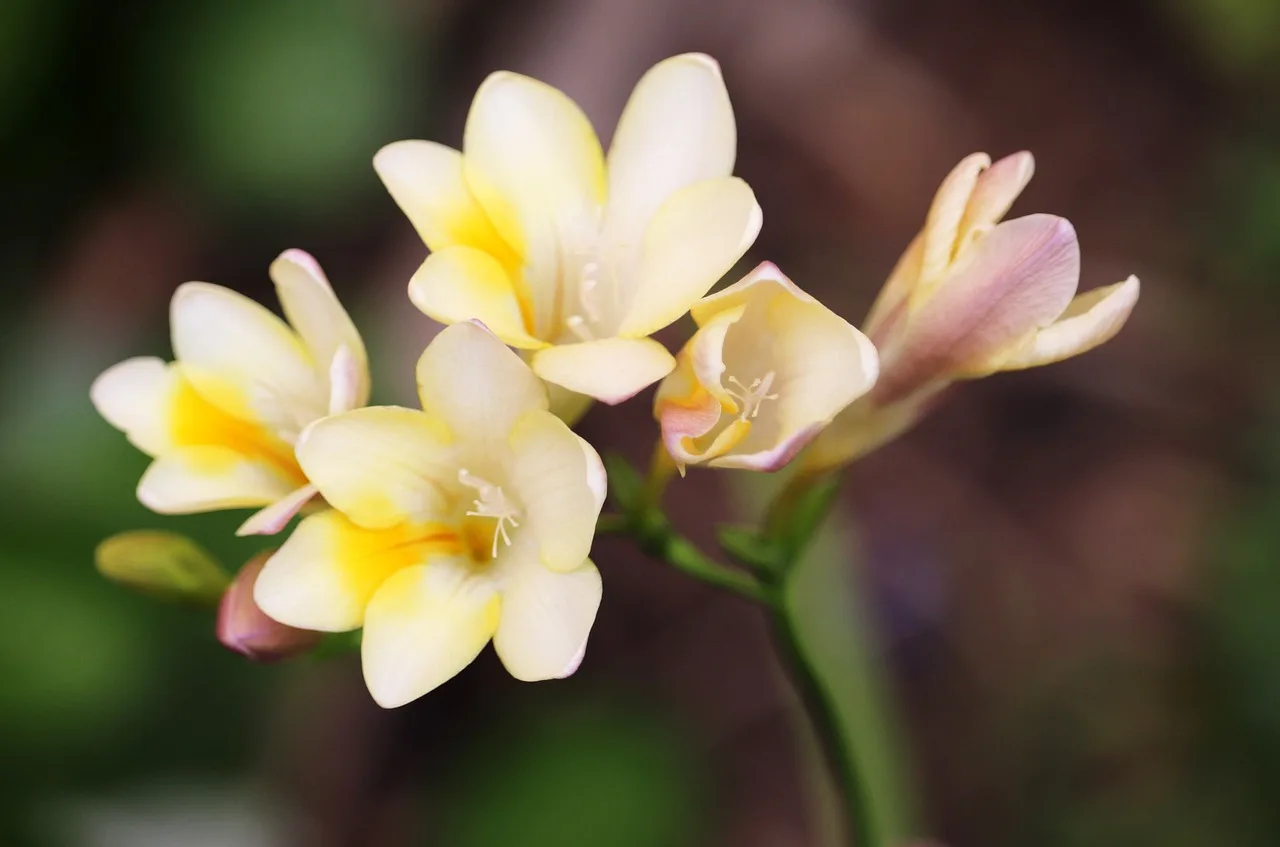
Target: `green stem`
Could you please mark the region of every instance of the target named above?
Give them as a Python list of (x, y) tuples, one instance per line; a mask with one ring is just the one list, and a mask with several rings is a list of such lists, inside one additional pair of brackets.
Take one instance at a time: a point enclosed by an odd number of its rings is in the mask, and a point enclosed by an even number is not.
[(778, 595), (769, 605), (770, 616), (776, 647), (789, 676), (799, 695), (825, 761), (839, 792), (844, 820), (851, 844), (857, 847), (884, 847), (875, 826), (871, 799), (867, 785), (851, 752), (853, 743), (846, 736), (836, 709), (822, 681), (821, 674), (808, 660), (782, 597)]
[(665, 562), (688, 576), (710, 585), (727, 590), (758, 603), (768, 602), (767, 592), (757, 579), (746, 573), (725, 566), (706, 555), (688, 539), (673, 532), (661, 513), (651, 513), (634, 518), (619, 514), (606, 514), (599, 516), (596, 533), (626, 535), (632, 538), (646, 555)]

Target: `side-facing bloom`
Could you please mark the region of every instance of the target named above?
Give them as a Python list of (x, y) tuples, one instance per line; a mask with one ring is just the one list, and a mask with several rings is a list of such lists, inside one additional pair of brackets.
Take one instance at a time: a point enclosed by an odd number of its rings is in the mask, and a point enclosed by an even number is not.
[(765, 262), (737, 283), (693, 305), (692, 315), (699, 328), (678, 356), (676, 369), (660, 384), (653, 407), (668, 451), (682, 472), (687, 464), (705, 463), (717, 467), (773, 471), (785, 465), (843, 409), (874, 386), (878, 371), (877, 351), (865, 335), (799, 288), (773, 264)]
[(423, 353), (416, 370), (423, 410), (372, 406), (321, 420), (305, 430), (296, 447), (301, 466), (333, 508), (306, 518), (264, 568), (255, 587), (255, 601), (270, 616), (291, 627), (338, 632), (363, 627), (362, 660), (367, 686), (377, 703), (392, 708), (422, 696), (466, 667), (491, 639), (507, 671), (520, 680), (554, 679), (572, 674), (582, 659), (601, 596), (600, 575), (588, 557), (605, 490), (605, 473), (597, 453), (548, 410), (546, 389), (521, 359), (481, 326), (467, 321), (444, 329)]
[(1052, 363), (1092, 349), (1113, 337), (1125, 323), (1139, 296), (1139, 281), (1134, 275), (1122, 282), (1077, 295), (1081, 258), (1076, 234), (1069, 220), (1040, 213), (1000, 222), (1029, 181), (1035, 168), (1031, 154), (1023, 151), (992, 164), (987, 154), (974, 154), (961, 161), (939, 187), (923, 228), (899, 261), (872, 307), (864, 329), (880, 351), (881, 375), (874, 389), (843, 412), (805, 455), (809, 466), (829, 466), (856, 458), (902, 433), (920, 418), (940, 392), (955, 381)]
[(137, 495), (142, 503), (158, 513), (175, 514), (264, 506), (241, 527), (240, 534), (276, 532), (316, 494), (295, 458), (293, 446), (303, 428), (323, 416), (364, 405), (370, 392), (366, 354), (362, 340), (314, 258), (299, 250), (287, 250), (272, 263), (269, 270), (288, 323), (254, 301), (224, 287), (193, 281), (179, 287), (172, 298), (170, 314), (174, 362), (152, 357), (129, 358), (99, 375), (89, 394), (98, 411), (136, 446), (154, 459), (138, 484)]
[(761, 212), (747, 183), (731, 176), (736, 152), (736, 126), (718, 65), (706, 55), (687, 54), (665, 60), (648, 71), (635, 88), (617, 126), (607, 159), (588, 119), (566, 95), (544, 83), (509, 72), (492, 73), (479, 88), (468, 115), (461, 152), (425, 140), (400, 141), (383, 148), (374, 159), (376, 171), (432, 252), (408, 285), (411, 300), (427, 315), (446, 324), (477, 318), (503, 341), (526, 352), (534, 371), (550, 384), (609, 403), (619, 403), (668, 374), (675, 362), (669, 353), (649, 335), (677, 320), (727, 272), (753, 242), (761, 226)]

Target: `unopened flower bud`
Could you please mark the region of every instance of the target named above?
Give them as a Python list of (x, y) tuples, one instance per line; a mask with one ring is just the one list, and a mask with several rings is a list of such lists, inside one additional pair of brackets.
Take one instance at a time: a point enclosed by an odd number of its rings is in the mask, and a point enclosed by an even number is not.
[(97, 570), (108, 579), (160, 599), (206, 605), (215, 604), (229, 583), (229, 576), (210, 555), (185, 536), (166, 531), (138, 530), (115, 535), (101, 542), (94, 553)]
[(219, 606), (216, 629), (218, 639), (224, 646), (255, 661), (268, 662), (290, 658), (310, 651), (319, 643), (323, 633), (286, 626), (270, 618), (258, 607), (253, 598), (253, 590), (259, 574), (272, 552), (263, 552), (246, 563), (226, 590)]

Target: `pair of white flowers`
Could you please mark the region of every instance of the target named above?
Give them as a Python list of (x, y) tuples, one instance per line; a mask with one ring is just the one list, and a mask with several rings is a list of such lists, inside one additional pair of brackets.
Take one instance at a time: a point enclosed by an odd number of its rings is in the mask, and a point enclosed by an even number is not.
[[(775, 471), (809, 445), (805, 460), (818, 467), (838, 465), (905, 430), (951, 381), (1061, 359), (1102, 342), (1118, 331), (1138, 295), (1136, 279), (1077, 298), (1078, 246), (1066, 220), (1039, 215), (998, 223), (1032, 174), (1029, 153), (995, 163), (978, 154), (963, 161), (941, 187), (925, 225), (885, 287), (864, 334), (799, 289), (769, 262), (713, 296), (705, 295), (751, 247), (762, 222), (751, 188), (733, 175), (737, 129), (717, 64), (703, 55), (684, 55), (659, 63), (640, 80), (623, 114), (607, 157), (585, 115), (560, 91), (518, 74), (494, 73), (479, 89), (467, 120), (462, 153), (425, 140), (393, 143), (375, 156), (375, 169), (432, 252), (408, 285), (411, 302), (447, 326), (423, 353), (416, 369), (422, 410), (366, 406), (370, 381), (363, 343), (313, 258), (288, 250), (270, 268), (288, 322), (221, 286), (188, 282), (174, 295), (171, 317), (175, 362), (134, 358), (105, 371), (90, 392), (100, 412), (154, 459), (138, 486), (141, 502), (162, 514), (257, 507), (240, 532), (275, 534), (302, 510), (308, 513), (244, 591), (272, 619), (290, 627), (335, 632), (363, 628), (362, 657), (367, 687), (384, 707), (408, 703), (458, 673), (490, 642), (511, 674), (527, 681), (567, 676), (578, 667), (600, 602), (601, 577), (588, 557), (607, 482), (599, 456), (568, 427), (593, 399), (617, 404), (662, 379), (653, 409), (674, 462)], [(691, 312), (699, 328), (676, 358), (649, 336)]]

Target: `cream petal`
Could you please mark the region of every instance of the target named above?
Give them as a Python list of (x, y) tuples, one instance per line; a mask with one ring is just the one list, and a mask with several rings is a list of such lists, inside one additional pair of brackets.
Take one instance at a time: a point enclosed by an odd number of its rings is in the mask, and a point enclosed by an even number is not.
[(923, 256), (923, 238), (918, 234), (912, 241), (895, 266), (877, 296), (863, 324), (864, 332), (878, 345), (890, 344), (895, 336), (902, 331), (906, 323), (912, 292), (919, 282)]
[(761, 211), (750, 188), (740, 179), (730, 177), (695, 183), (676, 192), (659, 208), (646, 229), (636, 283), (617, 334), (626, 337), (646, 337), (680, 318), (738, 261), (755, 240), (762, 223)]
[(463, 322), (447, 327), (439, 333), (423, 353), (417, 365), (417, 385), (424, 410), (444, 420), (457, 439), (506, 439), (517, 418), (530, 409), (546, 409), (548, 405), (546, 389), (520, 357), (508, 348), (482, 325), (474, 322)]
[(111, 367), (96, 378), (90, 389), (90, 398), (98, 412), (113, 426), (125, 433), (131, 443), (147, 454), (154, 456), (172, 446), (170, 405), (176, 388), (177, 374), (166, 362), (154, 357), (139, 357), (126, 360)]
[(450, 491), (455, 473), (453, 435), (438, 417), (416, 410), (394, 407), (367, 407), (319, 420), (304, 431), (295, 448), (303, 470), (327, 501), (357, 524), (371, 529), (386, 528), (404, 521), (427, 521), (451, 507)]
[(587, 467), (587, 485), (593, 496), (597, 514), (607, 498), (607, 476), (605, 467), (600, 456), (593, 446), (580, 436), (574, 433), (579, 442), (583, 452)]
[(532, 304), (523, 304), (506, 270), (489, 254), (467, 246), (456, 246), (443, 249), (430, 255), (411, 279), (409, 285), (409, 298), (419, 310), (441, 323), (452, 324), (474, 319), (478, 319), (507, 344), (520, 348), (534, 349), (547, 345), (527, 332), (533, 321)]
[(878, 403), (887, 404), (920, 390), (929, 383), (988, 372), (1012, 345), (1022, 344), (1034, 332), (1052, 323), (1069, 304), (1077, 286), (1079, 274), (1079, 245), (1070, 222), (1051, 215), (1033, 215), (1001, 223), (966, 252), (964, 261), (952, 271), (929, 300), (911, 316), (907, 330), (892, 345), (881, 349), (881, 375), (873, 394)]
[(557, 346), (538, 351), (532, 358), (533, 371), (544, 380), (612, 405), (620, 403), (661, 379), (672, 370), (676, 361), (662, 345), (652, 339), (608, 338), (600, 340)]
[(303, 250), (291, 249), (283, 252), (270, 266), (269, 274), (274, 284), (286, 318), (311, 353), (312, 359), (324, 379), (331, 380), (331, 367), (340, 350), (346, 350), (346, 355), (352, 361), (357, 378), (354, 388), (354, 402), (350, 407), (363, 405), (367, 402), (370, 389), (366, 351), (361, 337), (345, 309), (341, 305), (324, 273), (314, 258)]
[(705, 459), (705, 451), (698, 451), (691, 441), (711, 432), (719, 422), (724, 411), (721, 404), (696, 378), (689, 349), (699, 338), (695, 336), (677, 358), (676, 368), (660, 384), (655, 395), (654, 415), (659, 424), (664, 446), (682, 475), (687, 465), (697, 463)]
[(1034, 158), (1030, 152), (1023, 151), (1001, 158), (980, 174), (958, 229), (958, 237), (962, 242), (974, 228), (991, 227), (1000, 221), (1029, 182), (1034, 174)]
[(236, 531), (236, 536), (261, 535), (273, 535), (278, 533), (319, 493), (314, 485), (307, 484), (260, 510), (247, 519)]
[(367, 606), (362, 645), (362, 662), (366, 684), (375, 701), (384, 708), (396, 708), (417, 699), (453, 677), (474, 660), (497, 631), (502, 604), (492, 580), (474, 575), (463, 559), (440, 557), (424, 565), (406, 568), (387, 579)]
[(1031, 343), (1019, 350), (1011, 357), (999, 363), (999, 370), (1011, 370), (1033, 367), (1060, 361), (1087, 351), (1104, 343), (1114, 337), (1126, 322), (1139, 297), (1140, 285), (1137, 276), (1131, 276), (1123, 282), (1099, 288), (1077, 296), (1059, 320), (1036, 333)]
[(922, 235), (921, 284), (913, 294), (913, 306), (929, 293), (952, 262), (961, 224), (981, 174), (992, 164), (986, 153), (974, 153), (962, 160), (946, 177), (938, 190), (928, 213)]
[(290, 494), (298, 483), (275, 465), (264, 460), (249, 458), (227, 447), (205, 445), (182, 447), (166, 452), (151, 463), (138, 484), (137, 495), (140, 502), (149, 509), (162, 514), (184, 514), (224, 509), (264, 506)]
[(330, 509), (305, 518), (266, 564), (253, 589), (255, 602), (268, 615), (283, 624), (305, 629), (339, 632), (361, 627), (367, 606), (382, 584), (393, 574), (440, 556), (456, 554), (461, 549), (456, 535), (439, 525), (403, 525), (383, 530), (369, 530), (356, 525), (339, 511)]
[(582, 441), (560, 420), (546, 411), (534, 410), (524, 414), (511, 430), (509, 442), (511, 450), (503, 472), (522, 511), (520, 529), (536, 536), (542, 563), (556, 571), (566, 571), (578, 567), (589, 554), (602, 502), (592, 484), (592, 475), (596, 472), (585, 453)]
[(543, 83), (508, 71), (491, 74), (478, 90), (469, 112), (464, 135), (464, 167), (467, 185), (503, 238), (523, 258), (525, 282), (531, 293), (535, 321), (531, 334), (542, 336), (552, 331), (562, 268), (565, 258), (594, 252), (606, 193), (605, 168), (601, 146), (587, 118), (566, 95)]
[(620, 248), (638, 249), (650, 219), (672, 193), (696, 182), (731, 176), (736, 152), (736, 129), (733, 111), (717, 62), (704, 54), (684, 54), (659, 62), (640, 79), (623, 112), (608, 152), (608, 199), (604, 221), (604, 243)]
[(495, 651), (512, 677), (524, 681), (536, 681), (566, 677), (575, 672), (584, 655), (589, 634), (595, 619), (602, 595), (601, 577), (594, 564), (588, 560), (568, 572), (553, 572), (535, 561), (514, 562), (503, 571), (502, 594), (502, 613), (494, 639)]
[(405, 140), (386, 145), (373, 157), (374, 168), (394, 200), (408, 218), (427, 246), (434, 252), (457, 246), (471, 247), (489, 254), (506, 267), (518, 267), (519, 261), (514, 251), (500, 236), (487, 215), (466, 184), (462, 153), (431, 141)]
[(338, 414), (362, 406), (367, 400), (368, 389), (367, 370), (346, 345), (341, 345), (333, 356), (329, 369), (330, 396), (329, 403), (329, 415)]
[(307, 423), (327, 413), (328, 389), (311, 355), (298, 336), (282, 320), (257, 303), (229, 289), (205, 283), (186, 283), (176, 290), (171, 305), (172, 344), (184, 375), (206, 400), (231, 415), (245, 420), (262, 421), (281, 431), (295, 434)]

